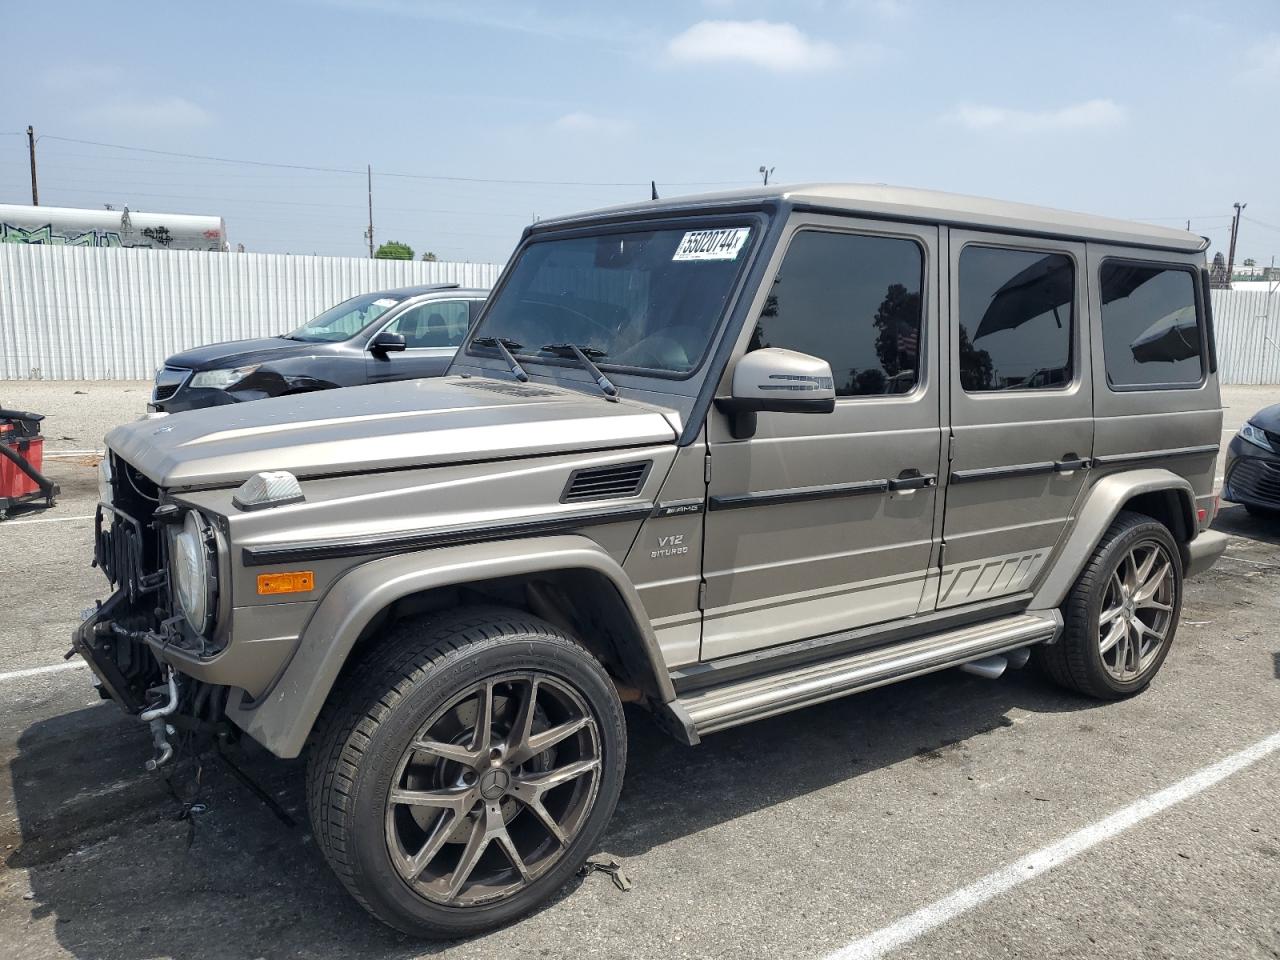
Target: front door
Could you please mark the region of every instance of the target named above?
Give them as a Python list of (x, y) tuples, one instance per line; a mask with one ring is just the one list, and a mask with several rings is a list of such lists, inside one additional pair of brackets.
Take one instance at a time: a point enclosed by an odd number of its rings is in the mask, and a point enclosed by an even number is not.
[(1023, 592), (1032, 585), (1065, 528), (1080, 493), (1093, 445), (1092, 395), (1085, 285), (1084, 245), (951, 231), (949, 252), (951, 461), (945, 496), (944, 542), (937, 605), (946, 608)]
[(444, 373), (465, 336), (470, 324), (469, 302), (465, 300), (433, 300), (405, 309), (381, 331), (405, 336), (406, 350), (398, 352), (369, 352), (366, 365), (370, 382), (440, 376)]
[[(759, 292), (732, 358), (763, 347), (785, 347), (828, 360), (838, 393), (835, 411), (829, 414), (760, 413), (753, 437), (734, 439), (726, 416), (713, 410), (707, 422), (711, 475), (704, 549), (705, 605), (702, 658), (707, 660), (912, 615), (919, 610), (930, 568), (940, 453), (938, 346), (937, 228), (816, 215), (791, 222), (770, 266), (772, 282)], [(732, 365), (719, 391), (728, 393)]]

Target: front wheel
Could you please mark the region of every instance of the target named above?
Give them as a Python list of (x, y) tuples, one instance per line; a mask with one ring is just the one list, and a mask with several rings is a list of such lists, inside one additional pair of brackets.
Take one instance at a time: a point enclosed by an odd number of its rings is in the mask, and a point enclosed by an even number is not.
[(552, 625), (516, 610), (491, 609), (454, 613), (431, 623), (401, 623), (346, 679), (341, 703), (326, 716), (308, 767), (308, 791), (314, 830), (328, 862), (356, 899), (383, 922), (417, 937), (467, 937), (503, 924), (535, 908), (558, 890), (585, 860), (607, 825), (621, 789), (626, 751), (624, 716), (614, 686), (596, 659)]
[(1165, 525), (1145, 515), (1123, 511), (1105, 534), (1065, 602), (1063, 636), (1056, 644), (1032, 648), (1042, 668), (1057, 684), (1096, 698), (1115, 700), (1143, 691), (1159, 670), (1171, 646), (1179, 619), (1182, 596), (1182, 560), (1176, 543)]

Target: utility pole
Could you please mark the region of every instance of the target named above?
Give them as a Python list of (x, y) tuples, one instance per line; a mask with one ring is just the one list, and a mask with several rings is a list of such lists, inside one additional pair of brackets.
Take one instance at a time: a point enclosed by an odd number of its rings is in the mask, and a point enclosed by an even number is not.
[(1235, 202), (1233, 206), (1235, 211), (1232, 221), (1229, 249), (1226, 281), (1229, 287), (1234, 271), (1234, 262), (1239, 224), (1243, 209), (1247, 208), (1247, 203)]
[(35, 143), (35, 139), (33, 127), (30, 124), (27, 128), (29, 144), (30, 169), (32, 201), (32, 206), (38, 206), (38, 196), (36, 164)]
[(771, 176), (775, 168), (773, 167), (768, 167), (761, 165), (758, 170), (758, 171), (762, 176), (764, 186), (768, 185), (770, 176)]
[(373, 217), (372, 194), (371, 163), (367, 168), (368, 213), (369, 218), (368, 225), (368, 229), (366, 234), (368, 241), (369, 257), (374, 259), (374, 234)]

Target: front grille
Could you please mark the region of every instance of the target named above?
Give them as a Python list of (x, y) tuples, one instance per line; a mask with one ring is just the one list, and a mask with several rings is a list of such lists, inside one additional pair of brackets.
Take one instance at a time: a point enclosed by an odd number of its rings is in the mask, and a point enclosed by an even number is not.
[(101, 569), (113, 587), (126, 590), (131, 600), (157, 590), (165, 581), (165, 561), (161, 536), (151, 518), (160, 501), (160, 492), (156, 485), (116, 454), (108, 451), (111, 467), (111, 489), (108, 502), (98, 504), (95, 520), (94, 565)]
[(653, 461), (637, 462), (576, 470), (572, 474), (561, 498), (562, 503), (572, 503), (593, 500), (629, 497), (637, 494), (651, 466)]
[(1280, 464), (1276, 464), (1256, 458), (1241, 458), (1236, 461), (1225, 481), (1234, 496), (1247, 501), (1280, 507)]
[(188, 369), (165, 366), (157, 373), (153, 390), (153, 402), (159, 402), (170, 398), (176, 394), (190, 376), (192, 371)]
[(94, 564), (102, 570), (113, 587), (126, 589), (132, 602), (144, 594), (154, 591), (164, 582), (164, 575), (158, 572), (146, 573), (147, 542), (142, 524), (132, 516), (106, 504), (99, 504), (95, 518)]
[(1268, 440), (1277, 451), (1280, 451), (1280, 432), (1266, 430), (1262, 430)]

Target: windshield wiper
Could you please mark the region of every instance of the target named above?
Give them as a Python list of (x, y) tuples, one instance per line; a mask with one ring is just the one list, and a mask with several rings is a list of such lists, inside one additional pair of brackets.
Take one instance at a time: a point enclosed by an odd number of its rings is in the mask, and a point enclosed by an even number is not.
[(579, 363), (595, 380), (607, 399), (614, 402), (618, 401), (618, 389), (591, 359), (592, 356), (603, 358), (608, 354), (604, 351), (589, 347), (584, 347), (571, 343), (557, 343), (542, 346), (539, 350), (568, 359), (576, 359)]
[(486, 336), (472, 339), (472, 344), (484, 347), (496, 347), (508, 364), (511, 372), (521, 382), (527, 382), (529, 378), (527, 373), (514, 356), (512, 351), (521, 349), (523, 344), (508, 338)]

